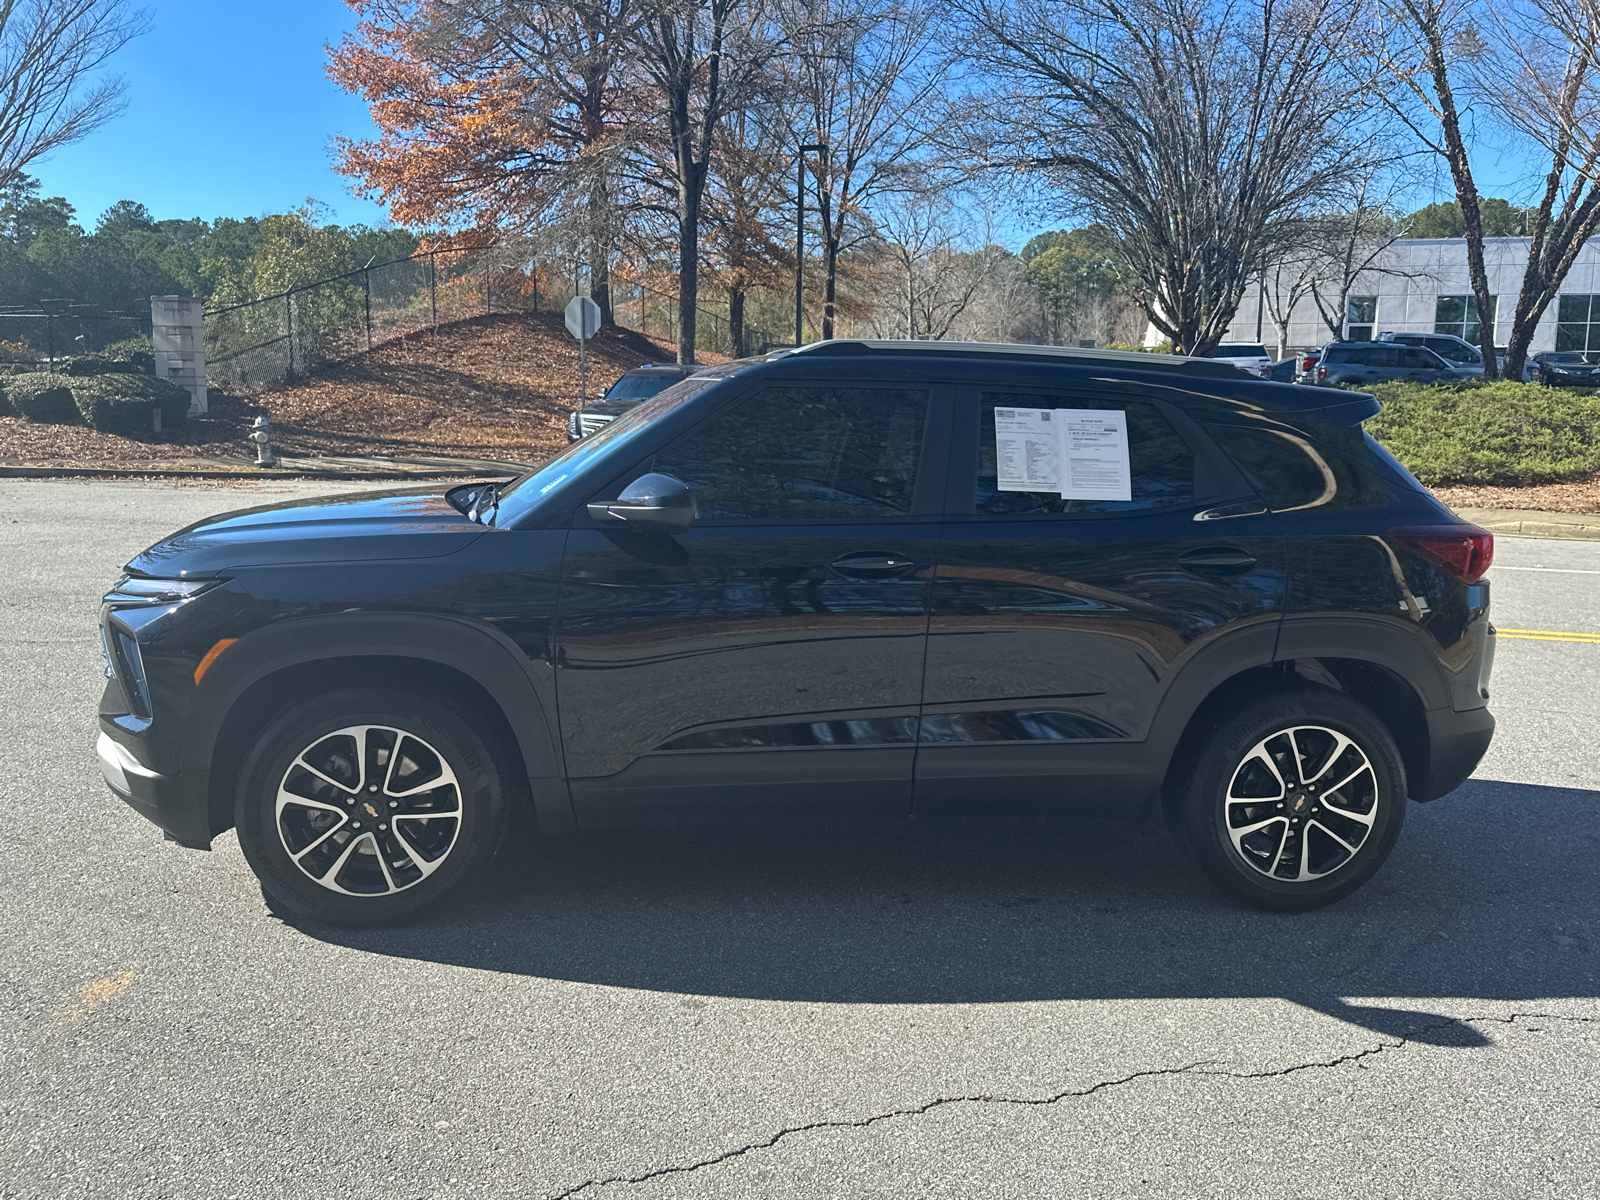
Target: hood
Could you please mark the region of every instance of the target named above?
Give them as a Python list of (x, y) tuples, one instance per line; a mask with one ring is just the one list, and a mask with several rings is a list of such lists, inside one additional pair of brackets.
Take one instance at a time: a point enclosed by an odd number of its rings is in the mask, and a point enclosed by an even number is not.
[(643, 403), (643, 399), (630, 399), (602, 400), (592, 401), (579, 410), (581, 414), (599, 415), (613, 418), (622, 414)]
[(450, 487), (433, 487), (360, 493), (293, 501), (217, 515), (195, 523), (148, 548), (126, 565), (131, 573), (168, 577), (212, 575), (233, 568), (299, 563), (440, 557), (461, 550), (486, 532), (445, 499)]

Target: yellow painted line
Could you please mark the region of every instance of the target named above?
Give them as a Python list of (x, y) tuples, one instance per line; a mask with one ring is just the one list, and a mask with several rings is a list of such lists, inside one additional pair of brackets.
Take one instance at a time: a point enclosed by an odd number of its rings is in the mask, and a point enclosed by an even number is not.
[(1501, 628), (1496, 631), (1498, 637), (1528, 640), (1538, 640), (1600, 644), (1600, 634), (1565, 631), (1549, 631)]

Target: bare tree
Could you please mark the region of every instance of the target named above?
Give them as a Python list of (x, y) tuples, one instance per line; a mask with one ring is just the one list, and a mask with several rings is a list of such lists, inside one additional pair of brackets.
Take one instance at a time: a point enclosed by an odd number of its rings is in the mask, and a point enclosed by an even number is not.
[(811, 162), (823, 255), (823, 339), (834, 337), (840, 255), (870, 238), (873, 226), (863, 213), (883, 195), (921, 190), (930, 184), (928, 168), (915, 157), (928, 146), (932, 99), (941, 92), (946, 61), (935, 43), (939, 27), (929, 0), (806, 0), (789, 8), (785, 21), (792, 31), (786, 67), (791, 74), (796, 139), (828, 147)]
[(1289, 327), (1293, 314), (1300, 302), (1311, 295), (1316, 283), (1317, 262), (1308, 254), (1295, 260), (1280, 260), (1265, 271), (1259, 281), (1263, 303), (1276, 335), (1276, 358), (1282, 359), (1287, 352)]
[(1360, 37), (1355, 44), (1371, 46), (1380, 68), (1378, 94), (1425, 148), (1444, 160), (1450, 171), (1463, 219), (1470, 285), (1477, 308), (1485, 377), (1496, 378), (1494, 299), (1489, 289), (1483, 242), (1483, 222), (1453, 70), (1461, 59), (1474, 57), (1484, 49), (1474, 18), (1478, 0), (1393, 0), (1383, 11), (1385, 19), (1372, 38)]
[(987, 144), (974, 147), (993, 166), (1034, 173), (1074, 204), (1078, 214), (1108, 226), (1152, 322), (1182, 351), (1207, 353), (1224, 335), (1250, 279), (1275, 256), (1292, 222), (1323, 205), (1364, 150), (1356, 143), (1362, 117), (1352, 82), (1341, 67), (1356, 9), (1333, 0), (1126, 0), (954, 0), (971, 25), (967, 51), (1002, 88), (985, 105)]
[(125, 84), (118, 77), (91, 78), (117, 50), (149, 27), (147, 14), (121, 0), (0, 0), (0, 189), (10, 185), (32, 161), (84, 137), (122, 112)]
[[(1487, 29), (1494, 34), (1492, 51), (1474, 56), (1467, 65), (1473, 93), (1503, 125), (1546, 153), (1549, 164), (1537, 202), (1525, 215), (1530, 247), (1507, 342), (1503, 371), (1509, 378), (1520, 379), (1536, 326), (1558, 292), (1586, 241), (1600, 229), (1600, 0), (1522, 0), (1518, 4), (1490, 6), (1486, 14)], [(1493, 360), (1486, 340), (1485, 362)]]
[(677, 230), (678, 300), (678, 357), (680, 362), (694, 363), (702, 208), (720, 124), (732, 113), (746, 105), (761, 87), (765, 70), (781, 45), (762, 0), (640, 0), (641, 20), (629, 50), (653, 90), (673, 195)]
[(1390, 248), (1407, 233), (1388, 192), (1382, 188), (1377, 167), (1353, 170), (1344, 183), (1339, 207), (1305, 222), (1312, 256), (1309, 265), (1310, 294), (1323, 321), (1335, 341), (1344, 338), (1352, 292), (1362, 277), (1406, 275), (1412, 273), (1387, 261)]
[(944, 339), (1011, 253), (985, 237), (975, 250), (961, 250), (961, 242), (970, 235), (952, 198), (944, 193), (903, 195), (878, 208), (877, 221), (887, 258), (897, 265), (899, 300), (892, 328), (906, 339)]

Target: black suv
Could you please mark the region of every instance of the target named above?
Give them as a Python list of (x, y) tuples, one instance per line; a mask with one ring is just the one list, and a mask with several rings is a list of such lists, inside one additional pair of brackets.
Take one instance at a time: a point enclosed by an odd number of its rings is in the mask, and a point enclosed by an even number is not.
[(628, 370), (593, 402), (569, 413), (567, 433), (569, 443), (593, 433), (626, 411), (658, 393), (703, 369), (695, 364), (651, 363)]
[(1376, 872), (1396, 840), (1406, 804), (1447, 794), (1472, 772), (1490, 741), (1489, 534), (1456, 518), (1360, 429), (1379, 408), (1369, 395), (1264, 382), (1216, 361), (1045, 348), (835, 341), (712, 368), (665, 391), (516, 481), (296, 501), (203, 520), (134, 558), (100, 611), (108, 669), (98, 754), (112, 789), (181, 844), (202, 848), (231, 825), (278, 911), (342, 924), (389, 921), (430, 903), (486, 865), (515, 811), (531, 811), (542, 833), (687, 819), (843, 815), (1161, 812), (1219, 884), (1260, 906), (1304, 910), (1345, 896)]

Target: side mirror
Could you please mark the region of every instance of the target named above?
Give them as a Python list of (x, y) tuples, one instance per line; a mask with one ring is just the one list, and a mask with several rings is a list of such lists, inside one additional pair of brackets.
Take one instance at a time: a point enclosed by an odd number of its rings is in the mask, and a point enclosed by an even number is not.
[(684, 483), (670, 475), (651, 473), (637, 479), (627, 486), (615, 501), (598, 501), (589, 503), (586, 507), (591, 518), (599, 525), (626, 525), (637, 529), (676, 530), (687, 529), (693, 524), (696, 514), (692, 493)]

